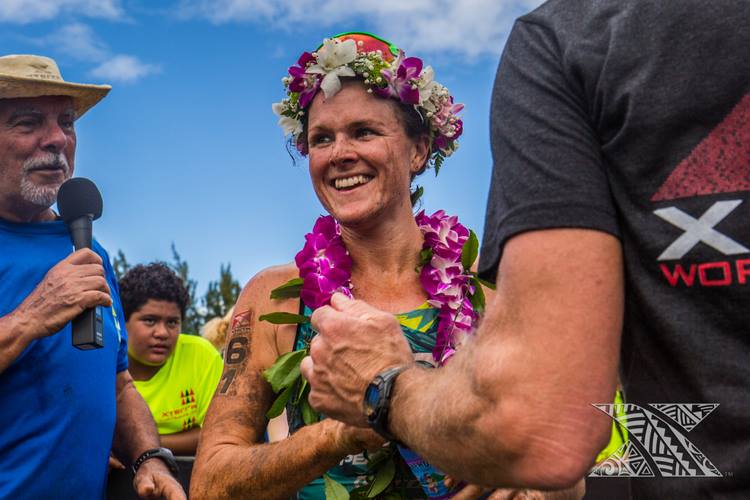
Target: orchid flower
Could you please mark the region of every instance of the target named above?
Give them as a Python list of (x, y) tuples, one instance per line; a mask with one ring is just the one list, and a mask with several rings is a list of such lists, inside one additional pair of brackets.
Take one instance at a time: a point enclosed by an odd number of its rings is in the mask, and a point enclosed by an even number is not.
[(357, 55), (356, 43), (352, 40), (341, 41), (333, 39), (326, 39), (316, 55), (316, 63), (308, 67), (307, 73), (324, 75), (320, 85), (326, 98), (330, 98), (340, 90), (341, 84), (339, 77), (353, 77), (357, 74), (347, 65), (356, 59)]
[[(439, 321), (433, 358), (440, 363), (445, 362), (467, 334), (471, 333), (478, 318), (470, 299), (475, 290), (470, 281), (470, 276), (462, 265), (462, 249), (469, 236), (469, 231), (459, 223), (457, 217), (447, 215), (441, 210), (428, 217), (423, 210), (414, 218), (424, 237), (423, 248), (432, 250), (432, 259), (421, 268), (419, 279), (428, 296), (428, 303), (439, 310)], [(340, 292), (351, 297), (351, 279), (352, 261), (341, 237), (341, 228), (332, 216), (321, 216), (316, 222), (312, 232), (305, 235), (305, 246), (294, 258), (303, 281), (300, 296), (304, 303), (313, 309), (328, 304), (333, 293)]]
[(282, 127), (284, 135), (296, 135), (302, 132), (302, 125), (300, 121), (283, 114), (286, 109), (287, 104), (283, 102), (272, 103), (272, 111), (279, 117), (278, 125)]
[(395, 75), (392, 70), (386, 69), (381, 70), (381, 75), (389, 85), (385, 88), (377, 90), (379, 95), (387, 94), (388, 96), (398, 98), (402, 103), (417, 105), (421, 102), (418, 84), (418, 80), (422, 71), (423, 64), (421, 59), (414, 57), (404, 58), (404, 52), (399, 50), (399, 54), (392, 67), (396, 68)]

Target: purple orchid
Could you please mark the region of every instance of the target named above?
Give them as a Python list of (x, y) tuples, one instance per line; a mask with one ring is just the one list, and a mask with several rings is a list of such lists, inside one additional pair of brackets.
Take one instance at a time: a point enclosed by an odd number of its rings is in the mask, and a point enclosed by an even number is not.
[[(471, 285), (471, 277), (463, 267), (461, 260), (463, 246), (469, 237), (469, 231), (453, 216), (448, 216), (441, 210), (429, 216), (423, 211), (416, 215), (415, 220), (424, 236), (423, 248), (432, 250), (432, 259), (421, 268), (419, 279), (428, 296), (428, 303), (439, 310), (439, 323), (432, 357), (441, 364), (445, 363), (460, 345), (465, 337), (472, 332), (478, 318), (470, 300), (475, 288)], [(352, 261), (343, 243), (340, 227), (332, 216), (321, 216), (316, 222), (312, 232), (305, 235), (305, 246), (294, 258), (303, 282), (300, 296), (304, 303), (313, 309), (328, 304), (333, 293), (342, 292), (351, 298), (351, 279)]]
[(320, 87), (322, 78), (321, 75), (307, 73), (307, 69), (310, 63), (314, 63), (316, 59), (308, 52), (304, 52), (298, 60), (297, 65), (289, 67), (288, 73), (292, 78), (289, 84), (289, 89), (293, 92), (299, 93), (299, 106), (303, 109), (309, 105)]
[(440, 99), (437, 111), (430, 117), (431, 127), (437, 132), (433, 142), (432, 152), (442, 151), (446, 151), (451, 143), (455, 141), (462, 135), (463, 129), (463, 121), (456, 116), (464, 108), (464, 104), (454, 104), (453, 96), (445, 96)]
[(341, 292), (351, 297), (351, 285), (350, 281), (352, 261), (341, 239), (340, 228), (332, 216), (321, 216), (316, 222), (312, 232), (305, 235), (305, 244), (303, 248), (295, 257), (300, 276), (303, 280), (300, 296), (305, 304), (314, 309), (328, 304), (334, 292)]
[(403, 58), (404, 53), (399, 50), (399, 55), (394, 64), (398, 66), (395, 74), (389, 69), (382, 69), (380, 73), (383, 78), (386, 82), (388, 86), (382, 88), (376, 87), (372, 90), (382, 97), (393, 97), (398, 99), (405, 104), (420, 105), (419, 87), (415, 82), (419, 77), (422, 71), (423, 63), (421, 59), (414, 57)]
[(431, 248), (433, 255), (430, 262), (424, 265), (420, 273), (420, 280), (429, 297), (428, 303), (440, 310), (439, 315), (440, 321), (436, 338), (436, 343), (432, 357), (441, 364), (445, 363), (452, 355), (463, 337), (472, 331), (478, 318), (469, 299), (474, 290), (471, 285), (470, 276), (463, 267), (461, 261), (462, 249), (469, 236), (469, 230), (459, 223), (456, 216), (448, 216), (441, 210), (428, 217), (423, 210), (416, 217), (416, 221), (424, 236), (424, 249)]

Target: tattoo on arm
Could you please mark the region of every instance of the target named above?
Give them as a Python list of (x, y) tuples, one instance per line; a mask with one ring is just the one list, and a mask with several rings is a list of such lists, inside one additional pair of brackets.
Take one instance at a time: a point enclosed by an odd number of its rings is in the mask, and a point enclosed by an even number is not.
[(218, 394), (222, 395), (227, 394), (237, 376), (238, 372), (243, 373), (248, 356), (250, 347), (250, 341), (249, 336), (253, 330), (253, 321), (254, 315), (252, 310), (247, 310), (234, 316), (230, 329), (231, 336), (225, 352), (225, 369), (220, 382), (220, 388)]
[(248, 337), (235, 337), (229, 343), (225, 354), (226, 360), (226, 364), (240, 364), (245, 361), (247, 354)]
[(222, 375), (220, 382), (224, 384), (219, 388), (219, 394), (226, 394), (228, 389), (235, 377), (237, 372), (236, 368), (227, 368)]

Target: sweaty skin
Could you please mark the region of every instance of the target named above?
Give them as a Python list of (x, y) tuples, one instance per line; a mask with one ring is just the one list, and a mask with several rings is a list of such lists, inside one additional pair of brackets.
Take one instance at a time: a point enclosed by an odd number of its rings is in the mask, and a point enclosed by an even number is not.
[(270, 290), (296, 276), (297, 270), (293, 264), (269, 269), (261, 273), (249, 282), (238, 299), (227, 340), (224, 372), (204, 423), (191, 483), (190, 498), (287, 498), (313, 479), (318, 477), (346, 456), (383, 443), (383, 439), (368, 430), (356, 429), (331, 419), (303, 427), (292, 436), (274, 443), (262, 443), (268, 420), (265, 415), (274, 398), (271, 388), (262, 376), (262, 371), (272, 365), (280, 354), (291, 350), (295, 331), (293, 325), (274, 325), (256, 320), (259, 315), (273, 311), (298, 312), (298, 299), (270, 301)]
[[(270, 444), (261, 444), (266, 422), (265, 414), (274, 396), (261, 374), (281, 354), (291, 350), (295, 326), (275, 326), (256, 320), (260, 315), (275, 311), (298, 313), (299, 300), (270, 301), (270, 290), (299, 275), (294, 265), (270, 269), (261, 273), (246, 286), (237, 304), (227, 346), (227, 361), (222, 382), (205, 420), (190, 493), (198, 498), (232, 497), (265, 498), (287, 498), (348, 454), (382, 444), (384, 440), (363, 426), (362, 395), (369, 378), (363, 381), (360, 371), (372, 375), (383, 359), (389, 364), (412, 363), (412, 355), (394, 315), (423, 305), (427, 297), (416, 272), (424, 239), (414, 219), (409, 189), (413, 176), (422, 171), (430, 151), (426, 136), (408, 137), (395, 103), (369, 94), (361, 82), (347, 80), (337, 94), (326, 99), (319, 92), (308, 111), (309, 172), (314, 190), (326, 210), (341, 224), (341, 235), (352, 261), (351, 280), (355, 297), (378, 307), (379, 311), (355, 300), (352, 304), (365, 312), (363, 317), (347, 316), (354, 321), (350, 328), (361, 328), (360, 336), (370, 337), (360, 347), (354, 342), (326, 349), (326, 339), (317, 338), (312, 343), (313, 353), (333, 359), (345, 351), (347, 367), (336, 378), (339, 393), (354, 392), (357, 410), (348, 425), (329, 418), (317, 424), (304, 427), (287, 439)], [(370, 350), (371, 343), (378, 343), (380, 350)], [(422, 412), (420, 418), (435, 418)], [(348, 381), (345, 373), (356, 375)], [(342, 319), (332, 318), (334, 325)]]
[[(390, 431), (428, 460), (455, 477), (479, 484), (557, 489), (570, 487), (584, 475), (609, 435), (610, 421), (589, 405), (609, 401), (615, 390), (623, 307), (623, 276), (621, 248), (617, 239), (602, 232), (578, 229), (558, 229), (524, 233), (511, 239), (506, 245), (499, 271), (498, 289), (475, 336), (443, 368), (432, 370), (413, 368), (402, 373), (395, 384), (390, 417)], [(319, 334), (310, 358), (303, 359), (302, 372), (312, 385), (310, 403), (319, 411), (353, 425), (363, 425), (362, 400), (366, 386), (377, 373), (388, 367), (409, 363), (409, 352), (393, 319), (366, 304), (336, 295), (330, 306), (316, 310), (311, 321)]]

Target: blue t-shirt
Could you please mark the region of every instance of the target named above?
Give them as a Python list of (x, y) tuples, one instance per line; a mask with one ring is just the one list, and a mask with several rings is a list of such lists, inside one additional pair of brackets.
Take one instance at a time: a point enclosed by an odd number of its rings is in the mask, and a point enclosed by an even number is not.
[[(80, 350), (72, 346), (71, 323), (55, 334), (32, 342), (25, 350), (0, 376), (0, 498), (27, 499), (50, 498), (103, 498), (108, 470), (108, 457), (114, 433), (116, 414), (116, 374), (127, 368), (127, 340), (115, 276), (106, 251), (95, 241), (92, 248), (103, 258), (106, 277), (113, 296), (114, 307), (102, 308), (104, 331), (104, 347), (100, 349)], [(0, 220), (0, 318), (15, 310), (40, 282), (51, 268), (74, 251), (66, 225), (61, 221), (26, 224), (15, 224)]]

